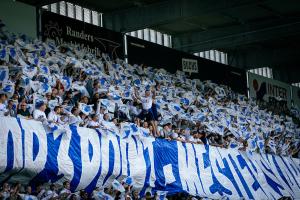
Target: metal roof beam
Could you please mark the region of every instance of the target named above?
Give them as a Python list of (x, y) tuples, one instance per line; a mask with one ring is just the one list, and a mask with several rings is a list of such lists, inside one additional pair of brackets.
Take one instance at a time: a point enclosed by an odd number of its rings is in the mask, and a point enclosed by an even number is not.
[(150, 4), (112, 12), (108, 13), (104, 13), (103, 20), (104, 27), (117, 31), (124, 32), (128, 32), (146, 28), (149, 28), (169, 23), (174, 21), (210, 13), (220, 12), (230, 8), (239, 8), (245, 6), (253, 5), (257, 5), (265, 0), (223, 0), (219, 1), (213, 0), (168, 0), (161, 2)]
[(300, 18), (295, 18), (294, 20), (290, 19), (278, 20), (270, 22), (266, 22), (256, 23), (250, 26), (249, 24), (232, 26), (204, 31), (188, 33), (173, 36), (173, 47), (179, 50), (190, 52), (198, 52), (212, 49), (225, 48), (231, 48), (252, 43), (274, 39), (282, 37), (291, 36), (300, 34)]

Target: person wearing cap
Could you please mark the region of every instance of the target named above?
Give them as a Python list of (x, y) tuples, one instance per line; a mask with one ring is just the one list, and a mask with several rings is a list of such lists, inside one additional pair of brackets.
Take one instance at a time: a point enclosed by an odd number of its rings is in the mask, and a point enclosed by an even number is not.
[(46, 104), (43, 102), (39, 102), (41, 103), (37, 103), (36, 108), (33, 112), (33, 118), (38, 121), (42, 121), (42, 122), (46, 120), (47, 118), (45, 112), (46, 108)]

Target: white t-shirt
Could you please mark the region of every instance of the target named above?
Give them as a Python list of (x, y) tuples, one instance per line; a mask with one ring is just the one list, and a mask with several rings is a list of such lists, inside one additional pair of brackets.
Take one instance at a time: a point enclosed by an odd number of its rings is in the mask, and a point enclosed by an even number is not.
[(96, 122), (92, 120), (90, 122), (89, 120), (88, 127), (91, 127), (100, 126), (100, 123), (98, 122)]
[(2, 103), (0, 103), (0, 116), (4, 116), (4, 113), (7, 112), (6, 105)]
[(152, 97), (153, 96), (148, 96), (150, 97), (143, 97), (141, 98), (142, 106), (144, 110), (148, 110), (151, 109), (153, 100)]
[(55, 192), (50, 190), (49, 189), (46, 193), (45, 197), (41, 199), (44, 200), (49, 200), (49, 199), (57, 197), (59, 195)]
[(45, 112), (42, 111), (38, 109), (35, 109), (33, 113), (33, 117), (35, 120), (46, 119), (47, 119), (46, 116)]
[(100, 123), (104, 120), (103, 119), (104, 114), (99, 113), (98, 116), (99, 121), (98, 119), (99, 123)]
[(51, 111), (48, 115), (48, 120), (53, 122), (58, 123), (59, 121), (59, 115), (58, 115), (53, 111)]
[(71, 194), (71, 191), (67, 189), (66, 190), (65, 188), (61, 190), (60, 193), (61, 194), (68, 193), (66, 194)]
[(72, 114), (69, 116), (69, 124), (71, 124), (79, 126), (79, 125), (82, 121), (81, 117), (80, 116), (76, 116)]
[(38, 200), (36, 196), (27, 194), (20, 194), (18, 195), (22, 198), (20, 199), (27, 200)]

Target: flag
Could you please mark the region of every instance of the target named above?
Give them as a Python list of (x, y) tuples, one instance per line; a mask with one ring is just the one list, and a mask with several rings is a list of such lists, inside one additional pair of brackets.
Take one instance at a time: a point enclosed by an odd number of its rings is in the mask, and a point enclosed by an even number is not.
[(122, 97), (115, 92), (113, 92), (108, 94), (110, 95), (108, 96), (112, 97), (113, 100), (117, 101), (121, 99)]
[(9, 53), (10, 57), (16, 61), (18, 61), (18, 58), (15, 47), (10, 47), (9, 49)]
[(238, 146), (238, 144), (234, 142), (230, 142), (230, 143), (229, 147), (232, 148), (237, 148)]
[(33, 107), (36, 108), (40, 106), (42, 104), (48, 101), (47, 100), (44, 96), (43, 96), (39, 94), (35, 93), (33, 95)]
[(7, 94), (8, 97), (11, 97), (14, 93), (14, 84), (12, 83), (6, 83), (2, 85), (2, 87), (1, 91), (6, 94)]
[(265, 147), (264, 142), (265, 144), (265, 140), (258, 138), (257, 141), (257, 145), (259, 148), (261, 153), (264, 153)]
[(179, 114), (182, 110), (179, 104), (174, 103), (170, 103), (169, 105), (168, 103), (168, 107), (170, 111), (173, 115)]
[(100, 102), (103, 106), (107, 108), (108, 111), (113, 113), (115, 110), (115, 103), (113, 101), (106, 99), (101, 99)]
[(9, 70), (7, 66), (0, 66), (0, 83), (2, 83), (2, 84), (7, 82), (9, 77)]
[(58, 100), (56, 99), (54, 100), (52, 100), (48, 101), (48, 106), (52, 111), (56, 106), (60, 105), (58, 103)]
[(120, 183), (115, 179), (112, 183), (112, 185), (113, 189), (118, 191), (122, 193), (123, 192), (125, 192), (125, 189), (121, 183)]
[(101, 78), (100, 81), (100, 83), (103, 87), (106, 83), (106, 78)]
[(82, 95), (83, 96), (85, 96), (90, 97), (90, 96), (85, 86), (76, 84), (72, 84), (72, 88), (75, 90), (79, 91)]
[(45, 65), (40, 65), (39, 68), (40, 74), (42, 74), (49, 75), (50, 73), (50, 72), (49, 68)]
[(23, 75), (22, 77), (21, 75), (20, 83), (20, 87), (22, 87), (26, 89), (29, 89), (30, 88), (30, 84), (31, 80), (27, 77)]
[(131, 134), (134, 135), (139, 135), (139, 128), (136, 124), (132, 123), (130, 125), (131, 130)]
[(93, 111), (93, 105), (88, 105), (83, 103), (79, 103), (79, 108), (81, 111), (82, 112), (87, 115), (91, 114)]
[(141, 84), (141, 80), (139, 79), (137, 79), (133, 81), (134, 85), (136, 86), (140, 86)]
[(37, 74), (37, 68), (33, 66), (29, 65), (25, 65), (24, 67), (23, 65), (23, 74), (25, 75), (31, 79)]
[(130, 90), (126, 90), (125, 92), (124, 90), (123, 97), (125, 99), (127, 99), (132, 100), (131, 93), (131, 91)]
[(167, 197), (167, 191), (156, 191), (157, 196), (157, 200), (167, 200), (166, 195)]
[(124, 178), (122, 182), (123, 182), (127, 185), (131, 186), (135, 184), (133, 183), (135, 183), (133, 178), (129, 176), (125, 178)]
[(190, 102), (189, 99), (185, 98), (181, 98), (180, 101), (181, 103), (187, 106), (191, 103)]
[(100, 192), (97, 192), (95, 196), (98, 198), (100, 199), (98, 200), (113, 200), (115, 199), (111, 196), (107, 194), (102, 191), (98, 191)]
[(72, 79), (71, 78), (67, 76), (63, 76), (61, 80), (62, 85), (63, 84), (65, 91), (67, 91), (71, 89), (72, 83)]
[(130, 120), (129, 110), (127, 106), (128, 105), (120, 105), (118, 108), (118, 110), (126, 115), (128, 119), (129, 118)]
[(149, 137), (150, 135), (150, 130), (147, 128), (139, 127), (140, 133), (141, 135), (145, 137)]
[(123, 139), (127, 138), (131, 136), (131, 129), (129, 123), (125, 122), (126, 123), (121, 123), (120, 133)]
[(51, 93), (52, 91), (52, 89), (50, 85), (46, 83), (40, 83), (40, 86), (38, 90), (38, 93), (41, 94)]
[(8, 62), (9, 57), (6, 50), (6, 47), (1, 45), (2, 47), (2, 49), (0, 49), (0, 60)]

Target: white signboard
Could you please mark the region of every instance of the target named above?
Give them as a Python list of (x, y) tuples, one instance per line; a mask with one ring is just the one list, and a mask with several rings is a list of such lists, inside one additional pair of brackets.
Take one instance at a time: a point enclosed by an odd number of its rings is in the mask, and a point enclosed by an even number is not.
[(292, 86), (292, 100), (294, 104), (294, 106), (298, 108), (299, 110), (300, 108), (300, 88), (298, 87)]
[(197, 60), (193, 59), (188, 59), (182, 58), (182, 71), (192, 73), (198, 73), (198, 64)]
[(248, 72), (248, 77), (249, 89), (250, 97), (253, 97), (260, 101), (262, 100), (268, 102), (271, 100), (281, 101), (285, 101), (286, 102), (288, 107), (292, 106), (291, 105), (290, 85), (273, 79), (268, 78)]

